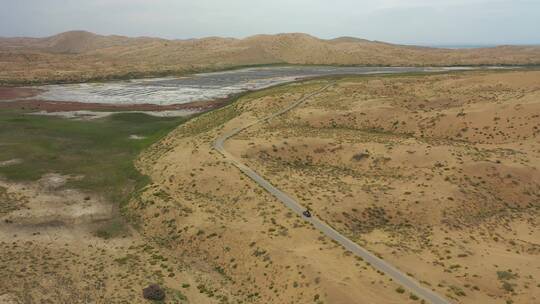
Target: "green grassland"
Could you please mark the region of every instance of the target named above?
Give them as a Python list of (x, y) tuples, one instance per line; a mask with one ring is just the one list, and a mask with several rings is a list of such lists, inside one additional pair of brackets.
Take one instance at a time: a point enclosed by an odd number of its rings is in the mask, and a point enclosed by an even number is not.
[[(165, 118), (155, 117), (140, 113), (118, 113), (105, 118), (88, 121), (33, 115), (21, 112), (7, 111), (0, 111), (0, 162), (13, 159), (22, 159), (20, 164), (0, 167), (0, 177), (15, 181), (33, 181), (48, 173), (56, 173), (84, 177), (78, 180), (71, 180), (66, 186), (101, 194), (112, 201), (119, 203), (126, 200), (134, 189), (146, 183), (147, 178), (139, 173), (134, 166), (134, 160), (140, 151), (158, 140), (175, 127), (187, 120), (187, 118)], [(130, 135), (137, 135), (144, 139), (130, 139)]]

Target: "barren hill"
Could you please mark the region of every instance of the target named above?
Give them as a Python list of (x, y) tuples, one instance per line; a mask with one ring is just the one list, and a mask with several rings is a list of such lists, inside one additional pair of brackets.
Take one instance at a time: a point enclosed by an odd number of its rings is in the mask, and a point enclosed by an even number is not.
[(487, 65), (500, 64), (513, 65), (540, 64), (540, 47), (532, 46), (504, 46), (493, 48), (457, 50), (397, 45), (348, 37), (325, 40), (301, 33), (294, 33), (271, 35), (257, 35), (242, 39), (212, 37), (208, 38), (184, 40), (171, 40), (144, 37), (132, 38), (120, 36), (104, 36), (82, 31), (72, 31), (45, 38), (0, 38), (0, 83), (72, 81), (139, 76), (150, 76), (180, 74), (193, 71), (212, 70), (247, 65), (270, 64), (304, 64), (414, 66), (437, 65)]

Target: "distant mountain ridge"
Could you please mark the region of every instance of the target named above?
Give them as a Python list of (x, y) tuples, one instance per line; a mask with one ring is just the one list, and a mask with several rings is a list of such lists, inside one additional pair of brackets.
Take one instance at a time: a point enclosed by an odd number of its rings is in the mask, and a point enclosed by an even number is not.
[(105, 36), (83, 31), (71, 31), (49, 37), (41, 38), (0, 38), (0, 82), (11, 83), (69, 81), (82, 81), (93, 79), (178, 74), (195, 71), (212, 70), (248, 65), (275, 64), (371, 65), (393, 66), (490, 65), (502, 64), (507, 65), (521, 65), (540, 64), (540, 46), (505, 46), (481, 49), (441, 49), (426, 47), (399, 45), (350, 37), (340, 37), (326, 40), (302, 33), (289, 33), (270, 35), (256, 35), (242, 39), (214, 37), (184, 40), (170, 40), (158, 38), (142, 37), (133, 38), (115, 35)]

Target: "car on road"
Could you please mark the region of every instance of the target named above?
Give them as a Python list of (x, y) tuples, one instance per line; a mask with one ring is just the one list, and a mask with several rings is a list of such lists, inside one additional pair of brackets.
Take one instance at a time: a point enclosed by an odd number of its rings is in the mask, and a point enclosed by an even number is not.
[(310, 211), (308, 210), (306, 210), (302, 212), (305, 217), (310, 218), (312, 216)]

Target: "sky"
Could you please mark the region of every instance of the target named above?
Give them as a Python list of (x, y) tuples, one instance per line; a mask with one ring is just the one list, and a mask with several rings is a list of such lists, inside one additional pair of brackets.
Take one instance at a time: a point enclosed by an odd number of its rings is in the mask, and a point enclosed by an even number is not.
[(44, 37), (71, 30), (84, 30), (100, 34), (115, 34), (129, 36), (148, 36), (175, 39), (197, 38), (211, 36), (233, 37), (240, 38), (256, 34), (269, 34), (291, 32), (303, 32), (322, 38), (349, 36), (395, 43), (430, 45), (482, 45), (505, 44), (540, 44), (540, 0), (263, 0), (84, 0), (0, 0), (0, 36), (7, 37), (21, 36)]

